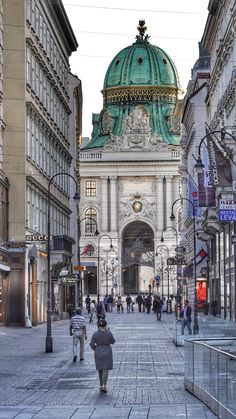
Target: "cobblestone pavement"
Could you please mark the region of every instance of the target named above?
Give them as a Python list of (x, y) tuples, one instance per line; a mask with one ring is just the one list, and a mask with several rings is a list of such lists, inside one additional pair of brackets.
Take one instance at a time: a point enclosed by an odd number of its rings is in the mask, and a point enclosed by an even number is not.
[(172, 315), (164, 314), (161, 322), (157, 322), (154, 314), (139, 313), (127, 314), (108, 313), (107, 319), (116, 340), (113, 350), (114, 358), (114, 368), (109, 374), (107, 394), (100, 394), (97, 373), (95, 369), (93, 352), (89, 346), (90, 337), (96, 329), (95, 322), (87, 325), (88, 331), (88, 340), (85, 346), (85, 360), (76, 363), (72, 363), (72, 339), (69, 335), (69, 321), (61, 321), (53, 322), (52, 328), (54, 352), (50, 354), (44, 353), (45, 345), (46, 325), (41, 325), (31, 329), (21, 328), (0, 328), (0, 418), (35, 419), (59, 418), (64, 419), (86, 419), (111, 418), (148, 419), (161, 418), (170, 419), (175, 418), (208, 419), (217, 417), (197, 399), (185, 390), (183, 386), (184, 367), (183, 348), (176, 347), (173, 343), (172, 334), (173, 321)]

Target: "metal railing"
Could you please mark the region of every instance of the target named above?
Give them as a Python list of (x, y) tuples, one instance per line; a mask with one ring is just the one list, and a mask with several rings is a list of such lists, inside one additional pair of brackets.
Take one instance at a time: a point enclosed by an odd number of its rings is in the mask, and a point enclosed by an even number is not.
[(212, 338), (202, 338), (197, 339), (191, 338), (185, 340), (185, 376), (184, 383), (186, 389), (197, 397), (207, 405), (218, 417), (223, 419), (236, 418), (236, 337), (220, 338)]

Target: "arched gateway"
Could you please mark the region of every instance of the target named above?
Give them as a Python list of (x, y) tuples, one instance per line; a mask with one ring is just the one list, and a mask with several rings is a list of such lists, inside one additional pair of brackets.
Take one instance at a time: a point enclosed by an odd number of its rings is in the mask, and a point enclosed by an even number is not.
[(134, 221), (127, 225), (124, 230), (122, 236), (122, 284), (125, 295), (127, 293), (135, 294), (140, 292), (145, 293), (151, 291), (151, 286), (154, 275), (154, 233), (150, 226), (144, 222), (138, 221)]

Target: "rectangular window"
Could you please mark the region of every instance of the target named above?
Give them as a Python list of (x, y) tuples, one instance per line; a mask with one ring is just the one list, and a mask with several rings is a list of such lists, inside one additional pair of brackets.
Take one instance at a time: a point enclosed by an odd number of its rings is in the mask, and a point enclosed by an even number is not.
[(86, 196), (91, 197), (91, 196), (95, 197), (96, 195), (96, 181), (92, 180), (88, 180), (87, 182), (86, 180)]
[(31, 52), (29, 47), (27, 47), (27, 62), (26, 75), (26, 79), (27, 83), (31, 86)]

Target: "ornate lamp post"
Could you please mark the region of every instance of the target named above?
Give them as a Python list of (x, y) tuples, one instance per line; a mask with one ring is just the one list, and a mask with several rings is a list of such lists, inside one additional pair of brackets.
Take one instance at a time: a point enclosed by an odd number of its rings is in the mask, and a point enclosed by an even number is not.
[(161, 256), (161, 264), (162, 280), (162, 300), (164, 296), (164, 264), (163, 257), (162, 253), (156, 253), (156, 257), (159, 256)]
[(187, 198), (177, 198), (172, 205), (170, 220), (173, 221), (175, 220), (175, 215), (174, 217), (173, 209), (176, 203), (179, 201), (183, 202), (183, 200), (184, 200), (190, 203), (192, 207), (193, 225), (193, 241), (194, 239), (193, 246), (194, 244), (193, 267), (194, 287), (194, 319), (193, 330), (193, 334), (198, 334), (199, 332), (199, 328), (197, 314), (197, 286), (196, 265), (196, 228), (195, 209), (193, 202)]
[[(169, 257), (169, 249), (166, 245), (160, 244), (162, 245), (157, 246), (156, 251), (156, 256), (160, 255), (159, 254), (163, 257), (164, 256), (160, 253), (158, 253), (158, 249), (165, 249), (167, 254), (167, 260)], [(169, 272), (169, 266), (167, 263), (167, 295), (168, 305), (169, 303)], [(162, 270), (162, 287), (163, 285), (163, 268)], [(162, 295), (163, 293), (163, 287), (162, 289)], [(170, 307), (170, 312), (171, 310), (171, 305)], [(163, 267), (163, 263), (162, 264), (162, 269)], [(161, 260), (163, 261), (163, 259)], [(163, 295), (162, 296), (163, 298)]]
[[(109, 248), (111, 249), (107, 251), (107, 255), (106, 256), (107, 260), (106, 273), (106, 294), (108, 294), (108, 276), (109, 272), (108, 265), (108, 259), (109, 253), (114, 252), (116, 255), (116, 257), (118, 260), (117, 255), (117, 251), (112, 247), (113, 248)], [(112, 266), (112, 279), (113, 281), (114, 271), (114, 261), (115, 257), (114, 257), (111, 262)]]
[(52, 313), (51, 304), (51, 282), (50, 261), (51, 253), (50, 244), (51, 224), (50, 220), (51, 198), (51, 193), (50, 188), (53, 181), (56, 177), (61, 175), (68, 176), (74, 180), (76, 187), (76, 192), (73, 199), (78, 202), (80, 198), (78, 191), (78, 187), (76, 179), (70, 174), (65, 172), (59, 172), (54, 175), (49, 179), (48, 188), (48, 202), (47, 225), (47, 269), (47, 325), (47, 331), (45, 347), (45, 353), (49, 353), (53, 352), (53, 346), (52, 331), (51, 324), (52, 320), (51, 317)]
[(110, 249), (114, 248), (113, 247), (112, 243), (112, 239), (109, 235), (103, 234), (105, 235), (100, 236), (98, 240), (98, 255), (97, 272), (97, 301), (99, 304), (100, 298), (100, 290), (99, 292), (100, 284), (100, 242), (102, 238), (106, 238), (105, 237), (110, 239)]
[[(78, 262), (79, 266), (81, 262), (80, 255), (80, 247), (81, 231), (80, 226), (82, 221), (87, 220), (89, 220), (96, 224), (96, 229), (94, 233), (95, 236), (98, 236), (99, 234), (98, 228), (97, 221), (91, 217), (86, 216), (79, 220), (78, 221)], [(81, 272), (79, 271), (78, 275), (77, 273), (78, 283), (78, 292), (79, 290), (78, 297), (78, 307), (83, 308), (83, 288), (82, 283)]]

